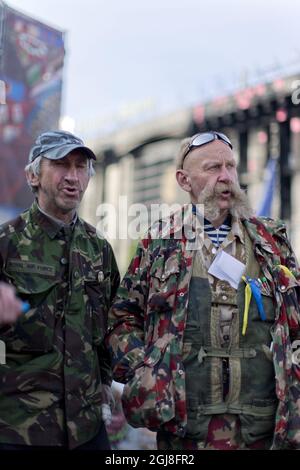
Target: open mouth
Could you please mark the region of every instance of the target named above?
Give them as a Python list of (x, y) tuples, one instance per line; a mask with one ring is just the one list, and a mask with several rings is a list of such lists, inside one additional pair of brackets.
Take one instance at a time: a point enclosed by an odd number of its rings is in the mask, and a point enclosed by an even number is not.
[(63, 189), (63, 193), (66, 195), (71, 197), (78, 196), (79, 192), (77, 188), (70, 187), (66, 187), (64, 188)]
[(226, 196), (231, 196), (231, 191), (227, 190), (223, 191), (222, 190), (221, 195), (228, 197)]

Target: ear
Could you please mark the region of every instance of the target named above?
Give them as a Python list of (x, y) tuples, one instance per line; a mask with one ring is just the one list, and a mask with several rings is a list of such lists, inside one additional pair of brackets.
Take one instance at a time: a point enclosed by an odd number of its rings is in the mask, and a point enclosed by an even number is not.
[(30, 185), (30, 186), (38, 188), (39, 186), (39, 176), (34, 175), (31, 171), (27, 171), (26, 173), (26, 177), (28, 182)]
[(179, 185), (183, 190), (187, 192), (191, 192), (192, 188), (191, 187), (191, 182), (186, 170), (185, 170), (180, 169), (176, 171), (176, 178)]

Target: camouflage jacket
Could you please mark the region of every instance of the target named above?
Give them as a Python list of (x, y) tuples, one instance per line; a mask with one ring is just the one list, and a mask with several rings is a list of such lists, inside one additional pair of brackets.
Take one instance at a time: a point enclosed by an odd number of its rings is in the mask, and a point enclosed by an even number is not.
[[(194, 216), (185, 205), (182, 212), (177, 212), (168, 220), (161, 220), (151, 228), (146, 237), (140, 241), (135, 255), (117, 293), (117, 297), (109, 314), (109, 334), (107, 340), (112, 356), (114, 379), (126, 383), (123, 393), (123, 407), (128, 420), (135, 427), (145, 426), (153, 430), (163, 429), (179, 436), (184, 436), (187, 422), (185, 384), (185, 373), (182, 360), (183, 335), (186, 323), (189, 287), (192, 271), (193, 252), (186, 235), (188, 226), (193, 232)], [(270, 288), (276, 301), (275, 310), (276, 319), (271, 332), (273, 340), (273, 359), (276, 377), (276, 391), (278, 402), (273, 448), (282, 448), (286, 446), (300, 447), (300, 369), (292, 359), (292, 344), (299, 336), (300, 311), (299, 306), (300, 291), (299, 286), (300, 275), (295, 257), (287, 237), (284, 224), (268, 218), (253, 218), (242, 221), (252, 241), (255, 256), (261, 266)], [(284, 266), (292, 272), (289, 276)]]
[(19, 297), (30, 304), (31, 309), (12, 326), (0, 326), (0, 339), (6, 350), (6, 364), (0, 364), (0, 442), (11, 444), (61, 446), (75, 447), (93, 438), (99, 430), (101, 423), (101, 383), (111, 384), (111, 370), (109, 356), (103, 342), (107, 326), (107, 312), (119, 283), (119, 274), (111, 247), (105, 240), (98, 237), (94, 228), (78, 217), (73, 228), (62, 228), (54, 221), (44, 215), (34, 203), (30, 209), (0, 228), (0, 279), (13, 284)]

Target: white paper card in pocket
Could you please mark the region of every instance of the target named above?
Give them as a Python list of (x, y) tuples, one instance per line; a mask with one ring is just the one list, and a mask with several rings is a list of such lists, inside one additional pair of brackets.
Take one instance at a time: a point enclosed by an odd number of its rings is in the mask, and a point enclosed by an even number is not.
[(245, 271), (246, 266), (241, 262), (232, 256), (221, 250), (216, 256), (208, 271), (208, 273), (218, 278), (218, 279), (227, 281), (233, 288), (237, 289), (242, 276)]

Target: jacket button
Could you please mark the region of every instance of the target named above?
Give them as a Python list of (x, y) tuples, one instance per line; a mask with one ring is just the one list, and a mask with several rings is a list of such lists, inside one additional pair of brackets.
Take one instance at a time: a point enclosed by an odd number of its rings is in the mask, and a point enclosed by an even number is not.
[(184, 371), (181, 369), (179, 369), (178, 372), (179, 375), (183, 375)]
[(63, 259), (62, 257), (60, 261), (62, 265), (66, 265), (68, 262), (68, 261), (64, 256)]
[(66, 363), (69, 368), (72, 364), (72, 359), (68, 358), (66, 362)]
[(80, 275), (78, 271), (75, 271), (74, 274), (74, 278), (78, 279)]

